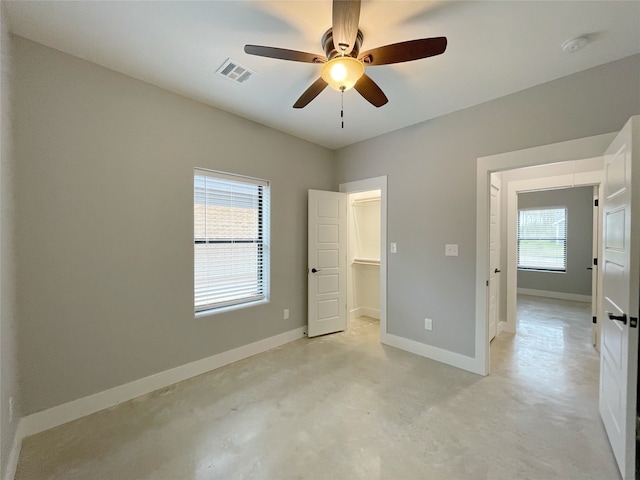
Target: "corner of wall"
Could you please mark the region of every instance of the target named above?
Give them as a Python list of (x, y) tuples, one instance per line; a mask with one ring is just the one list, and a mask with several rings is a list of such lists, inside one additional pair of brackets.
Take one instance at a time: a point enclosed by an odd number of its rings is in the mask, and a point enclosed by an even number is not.
[(0, 350), (0, 477), (5, 478), (13, 478), (20, 443), (18, 421), (21, 415), (17, 358), (17, 338), (15, 260), (16, 243), (14, 238), (15, 222), (14, 155), (12, 137), (13, 116), (11, 106), (12, 100), (12, 46), (4, 2), (0, 2), (0, 9), (0, 171)]

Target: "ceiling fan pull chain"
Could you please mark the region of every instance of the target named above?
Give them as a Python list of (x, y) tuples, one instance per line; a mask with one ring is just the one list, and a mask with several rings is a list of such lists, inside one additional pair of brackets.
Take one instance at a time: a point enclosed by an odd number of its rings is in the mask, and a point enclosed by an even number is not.
[(344, 88), (342, 88), (341, 91), (341, 115), (340, 113), (341, 119), (341, 128), (344, 129)]

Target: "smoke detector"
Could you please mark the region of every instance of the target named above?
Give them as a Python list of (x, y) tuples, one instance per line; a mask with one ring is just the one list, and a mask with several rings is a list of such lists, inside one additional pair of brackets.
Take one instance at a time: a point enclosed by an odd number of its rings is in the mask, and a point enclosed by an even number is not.
[(566, 41), (562, 44), (561, 48), (564, 53), (572, 53), (582, 49), (588, 44), (588, 38), (585, 36), (580, 36)]

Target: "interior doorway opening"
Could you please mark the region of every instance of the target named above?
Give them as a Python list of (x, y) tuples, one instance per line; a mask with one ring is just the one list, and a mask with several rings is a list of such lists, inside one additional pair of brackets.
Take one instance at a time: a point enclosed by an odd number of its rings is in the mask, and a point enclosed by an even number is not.
[[(601, 301), (599, 308), (602, 312), (601, 329), (599, 412), (621, 473), (624, 478), (635, 478), (636, 414), (638, 350), (638, 330), (626, 325), (632, 311), (635, 316), (633, 326), (637, 324), (638, 286), (638, 242), (633, 237), (635, 229), (629, 227), (639, 215), (632, 211), (632, 185), (637, 185), (638, 171), (631, 168), (637, 161), (638, 117), (632, 117), (620, 132), (558, 143), (519, 151), (479, 158), (477, 168), (477, 197), (476, 318), (476, 359), (484, 374), (489, 374), (492, 349), (488, 342), (486, 281), (488, 268), (488, 188), (490, 174), (516, 168), (570, 161), (595, 155), (603, 163), (600, 175), (600, 200), (602, 231), (600, 250), (602, 265), (599, 265), (597, 298)], [(584, 181), (584, 175), (573, 173), (568, 176), (572, 185), (578, 180)], [(516, 282), (506, 282), (514, 294), (516, 290)], [(508, 314), (507, 320), (514, 318), (512, 309)], [(512, 300), (512, 308), (517, 304)]]
[[(583, 159), (521, 168), (510, 169), (492, 173), (492, 193), (494, 189), (494, 177), (499, 178), (499, 226), (495, 228), (493, 215), (489, 215), (490, 234), (498, 229), (498, 245), (503, 245), (497, 265), (501, 274), (495, 278), (494, 289), (498, 291), (497, 324), (497, 333), (504, 332), (515, 334), (518, 328), (518, 294), (588, 303), (593, 314), (584, 318), (591, 332), (591, 342), (596, 345), (600, 323), (590, 323), (598, 310), (598, 266), (593, 264), (601, 237), (601, 229), (594, 201), (598, 198), (603, 174), (602, 156)], [(564, 254), (562, 265), (556, 265), (557, 269), (532, 268), (528, 269), (520, 268), (519, 245), (519, 223), (522, 212), (542, 213), (559, 209), (565, 210), (566, 239), (558, 252)], [(493, 211), (495, 202), (492, 197), (489, 211)], [(492, 242), (489, 242), (489, 252), (492, 252)], [(494, 281), (494, 277), (490, 277), (489, 284)]]
[(379, 338), (383, 339), (387, 331), (387, 247), (387, 176), (340, 184), (340, 191), (347, 194), (347, 245), (347, 329), (354, 325), (357, 319), (364, 319), (368, 322), (379, 322)]
[[(573, 162), (549, 168), (570, 168), (575, 171), (561, 183), (556, 176), (513, 180), (517, 174), (532, 175), (530, 169), (502, 173), (502, 184), (505, 190), (504, 247), (505, 252), (501, 267), (505, 273), (503, 289), (508, 304), (504, 301), (500, 310), (505, 314), (502, 331), (490, 343), (490, 369), (495, 372), (507, 372), (527, 384), (537, 398), (544, 398), (547, 406), (575, 403), (577, 398), (589, 405), (598, 405), (600, 356), (594, 344), (596, 325), (592, 323), (592, 309), (597, 312), (597, 265), (591, 265), (600, 237), (598, 215), (594, 213), (593, 201), (599, 190), (598, 177), (602, 171), (582, 172), (577, 176)], [(519, 268), (525, 259), (529, 265), (536, 264), (533, 258), (523, 259), (519, 254), (520, 212), (530, 209), (536, 211), (555, 210), (565, 208), (566, 234), (564, 238), (564, 266), (553, 270)], [(593, 410), (584, 415), (584, 422), (598, 420)]]
[(380, 322), (380, 223), (381, 191), (377, 189), (348, 194), (347, 199), (348, 248), (347, 259), (347, 306), (348, 314), (347, 321), (348, 329), (355, 321)]
[[(546, 180), (550, 181), (554, 179), (561, 184), (573, 185), (584, 180), (586, 175), (571, 168), (577, 159), (594, 159), (601, 162), (603, 154), (617, 134), (613, 133), (600, 135), (522, 150), (478, 158), (476, 194), (477, 198), (476, 259), (476, 336), (474, 366), (473, 371), (485, 375), (490, 374), (490, 347), (488, 339), (487, 290), (489, 257), (489, 180), (493, 172), (506, 172), (510, 170), (526, 171), (521, 180), (531, 180), (531, 173), (538, 169), (559, 167), (559, 171)], [(514, 277), (516, 272), (507, 264), (507, 271), (502, 273), (501, 286), (511, 299), (507, 306), (507, 310), (502, 318), (505, 329), (515, 328), (516, 283), (508, 280)]]
[(516, 320), (518, 329), (521, 310), (520, 300), (525, 296), (527, 304), (532, 302), (530, 297), (562, 300), (575, 303), (578, 310), (586, 312), (581, 320), (580, 331), (589, 333), (583, 341), (590, 342), (597, 351), (599, 324), (597, 320), (597, 287), (598, 271), (597, 256), (600, 233), (597, 202), (599, 185), (578, 185), (569, 187), (517, 192), (516, 220), (517, 226), (516, 237), (507, 239), (516, 251)]
[[(601, 237), (600, 225), (593, 211), (594, 189), (599, 192), (603, 174), (601, 156), (587, 159), (504, 171), (500, 173), (502, 181), (501, 201), (504, 221), (500, 227), (503, 249), (500, 262), (503, 273), (500, 279), (501, 304), (499, 308), (499, 330), (515, 334), (517, 330), (517, 294), (522, 293), (563, 299), (592, 302), (592, 312), (597, 312), (597, 295), (592, 287), (598, 287), (599, 272), (596, 265), (591, 265)], [(525, 272), (518, 268), (518, 223), (520, 206), (531, 207), (537, 205), (560, 206), (572, 202), (573, 220), (569, 219), (571, 238), (571, 265), (565, 265), (565, 272)]]

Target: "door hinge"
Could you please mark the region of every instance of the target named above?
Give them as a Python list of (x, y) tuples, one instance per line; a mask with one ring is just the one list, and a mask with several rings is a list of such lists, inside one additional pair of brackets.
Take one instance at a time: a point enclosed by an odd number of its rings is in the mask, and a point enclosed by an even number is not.
[(489, 280), (486, 280), (486, 285), (488, 288), (489, 284)]
[(594, 199), (594, 206), (597, 207), (599, 206), (599, 201), (598, 199)]
[(597, 324), (597, 317), (595, 316), (592, 317), (592, 322), (593, 324)]
[(595, 258), (593, 260), (593, 265), (596, 266), (598, 265), (598, 260), (599, 259)]
[(629, 326), (632, 328), (637, 328), (638, 320), (638, 318), (636, 317), (630, 317), (630, 319)]

